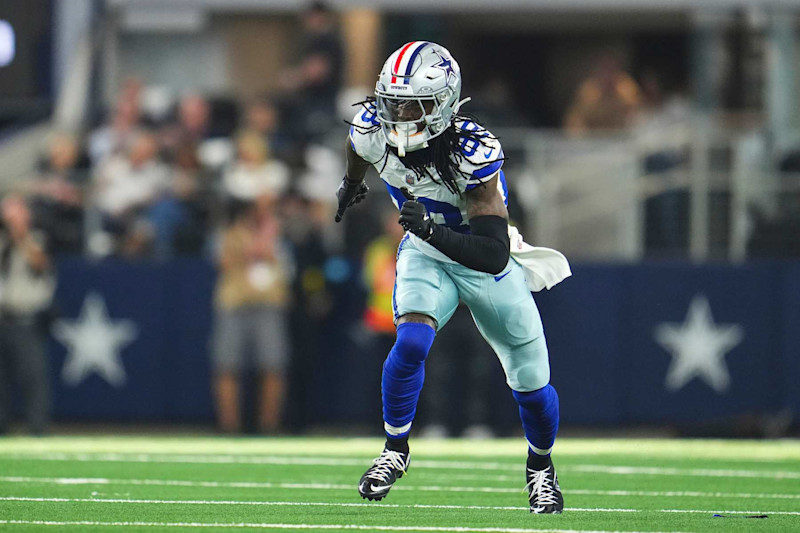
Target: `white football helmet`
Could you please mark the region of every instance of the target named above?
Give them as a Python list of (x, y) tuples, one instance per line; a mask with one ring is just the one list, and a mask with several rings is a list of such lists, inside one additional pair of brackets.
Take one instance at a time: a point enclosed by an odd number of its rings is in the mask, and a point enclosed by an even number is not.
[(414, 151), (428, 146), (428, 141), (445, 131), (458, 109), (465, 101), (459, 102), (461, 87), (460, 68), (447, 49), (440, 45), (425, 41), (414, 41), (404, 45), (389, 56), (382, 69), (375, 90), (378, 120), (389, 144), (396, 147), (399, 155), (403, 157), (407, 151)]

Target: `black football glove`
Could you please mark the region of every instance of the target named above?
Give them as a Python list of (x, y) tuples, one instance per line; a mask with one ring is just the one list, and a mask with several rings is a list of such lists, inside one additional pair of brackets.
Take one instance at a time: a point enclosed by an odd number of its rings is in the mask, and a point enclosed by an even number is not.
[(336, 194), (338, 202), (338, 208), (335, 217), (337, 223), (341, 221), (346, 209), (358, 203), (364, 199), (369, 191), (368, 187), (364, 181), (355, 183), (349, 182), (345, 176), (337, 190)]
[(400, 212), (399, 222), (405, 230), (411, 232), (425, 241), (429, 240), (433, 233), (434, 224), (429, 215), (425, 206), (414, 198), (404, 187), (402, 191), (407, 199), (401, 207)]

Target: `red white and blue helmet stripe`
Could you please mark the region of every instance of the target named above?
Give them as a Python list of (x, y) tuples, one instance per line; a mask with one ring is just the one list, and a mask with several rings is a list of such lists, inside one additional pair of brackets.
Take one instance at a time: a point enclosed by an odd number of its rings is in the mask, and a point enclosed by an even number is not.
[(392, 68), (392, 73), (391, 84), (398, 84), (398, 78), (401, 78), (403, 84), (408, 84), (411, 75), (414, 62), (422, 50), (431, 43), (424, 41), (412, 41), (402, 47), (396, 59)]

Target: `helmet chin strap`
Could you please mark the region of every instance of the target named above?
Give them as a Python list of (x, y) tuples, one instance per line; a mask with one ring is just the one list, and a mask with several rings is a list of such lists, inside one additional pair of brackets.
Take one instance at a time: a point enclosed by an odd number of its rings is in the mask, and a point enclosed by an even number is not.
[[(408, 140), (410, 135), (417, 132), (417, 125), (414, 123), (401, 123), (395, 125), (393, 129), (394, 133), (393, 135), (395, 144), (396, 144), (399, 157), (405, 157), (408, 145)], [(419, 147), (424, 148), (428, 146), (427, 140)]]

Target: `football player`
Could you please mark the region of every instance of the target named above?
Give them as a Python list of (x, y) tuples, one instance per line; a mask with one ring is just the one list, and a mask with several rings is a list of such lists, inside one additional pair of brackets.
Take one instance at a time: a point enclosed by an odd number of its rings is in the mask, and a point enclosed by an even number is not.
[(347, 208), (366, 197), (365, 173), (370, 165), (376, 168), (400, 214), (399, 222), (407, 232), (398, 248), (396, 283), (393, 301), (397, 340), (384, 363), (382, 379), (383, 414), (386, 443), (383, 451), (359, 481), (358, 490), (363, 498), (380, 501), (410, 466), (408, 439), (424, 377), (424, 363), (437, 330), (445, 326), (461, 300), (469, 307), (479, 331), (496, 352), (518, 406), (528, 445), (526, 476), (530, 507), (532, 513), (561, 513), (564, 502), (550, 455), (560, 421), (557, 391), (549, 384), (550, 374), (547, 348), (541, 320), (529, 288), (540, 282), (549, 288), (569, 274), (569, 265), (557, 251), (528, 246), (508, 223), (506, 180), (502, 169), (504, 156), (499, 140), (474, 120), (460, 114), (461, 77), (459, 66), (446, 48), (431, 42), (413, 41), (396, 50), (383, 65), (373, 96), (364, 101), (352, 123), (346, 147), (347, 171), (338, 191), (337, 223)]

